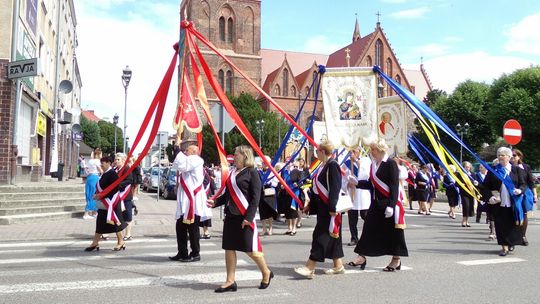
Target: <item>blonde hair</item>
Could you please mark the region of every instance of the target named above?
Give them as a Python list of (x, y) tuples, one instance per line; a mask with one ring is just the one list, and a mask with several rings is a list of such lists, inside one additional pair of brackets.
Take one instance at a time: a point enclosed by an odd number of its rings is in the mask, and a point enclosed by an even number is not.
[(253, 168), (255, 167), (255, 161), (252, 148), (250, 146), (244, 145), (239, 145), (241, 146), (237, 146), (235, 150), (240, 154), (244, 156), (244, 167)]
[(450, 172), (455, 173), (456, 171), (456, 167), (454, 165), (450, 164), (449, 166), (448, 164), (448, 168)]
[(383, 138), (379, 138), (372, 141), (369, 145), (371, 148), (375, 148), (380, 151), (382, 152), (386, 152), (388, 149), (389, 148), (386, 142)]
[(334, 145), (329, 141), (327, 140), (325, 141), (324, 141), (319, 144), (317, 149), (322, 152), (327, 156), (329, 156), (333, 153), (334, 149)]
[(101, 159), (102, 157), (102, 150), (100, 148), (96, 148), (91, 154), (91, 158), (96, 159)]
[(115, 157), (119, 157), (120, 158), (125, 162), (127, 157), (127, 155), (121, 152), (119, 152), (115, 154)]

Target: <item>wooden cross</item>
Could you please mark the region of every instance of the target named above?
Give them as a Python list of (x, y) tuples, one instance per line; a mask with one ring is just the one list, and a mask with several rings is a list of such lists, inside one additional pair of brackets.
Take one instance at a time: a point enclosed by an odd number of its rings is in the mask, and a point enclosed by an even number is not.
[(347, 47), (345, 51), (346, 53), (346, 57), (347, 67), (350, 67), (350, 49), (348, 48)]

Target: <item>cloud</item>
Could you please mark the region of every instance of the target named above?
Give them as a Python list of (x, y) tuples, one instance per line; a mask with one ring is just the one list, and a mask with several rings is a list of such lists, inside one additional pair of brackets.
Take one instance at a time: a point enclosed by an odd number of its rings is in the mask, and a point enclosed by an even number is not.
[(419, 8), (404, 10), (396, 12), (390, 14), (390, 17), (397, 19), (414, 19), (423, 17), (423, 16), (431, 10), (427, 7), (421, 7)]
[[(128, 88), (127, 107), (127, 134), (132, 142), (139, 130), (145, 114), (156, 92), (174, 53), (172, 46), (178, 40), (179, 22), (178, 8), (175, 4), (169, 6), (167, 11), (162, 5), (152, 10), (147, 6), (140, 6), (136, 9), (130, 10), (122, 20), (107, 10), (98, 15), (88, 4), (78, 6), (78, 34), (79, 46), (76, 51), (83, 85), (81, 93), (82, 99), (81, 106), (85, 109), (94, 109), (99, 117), (113, 117), (116, 112), (120, 117), (119, 125), (123, 130), (124, 120), (124, 88), (121, 81), (122, 71), (127, 64), (132, 69), (133, 75)], [(172, 121), (175, 109), (177, 93), (176, 76), (173, 75), (167, 105), (160, 129), (172, 131)], [(101, 8), (105, 8), (120, 4), (130, 2), (128, 0), (104, 1), (97, 1)], [(155, 21), (155, 16), (160, 13), (159, 23)], [(146, 10), (147, 14), (138, 13), (140, 9)]]
[[(468, 79), (475, 81), (490, 83), (504, 73), (511, 73), (517, 69), (524, 68), (534, 64), (532, 61), (525, 60), (520, 58), (508, 56), (494, 56), (482, 51), (449, 55), (437, 57), (424, 61), (424, 66), (431, 81), (434, 88), (444, 90), (448, 93), (452, 93), (456, 86), (460, 83)], [(414, 65), (413, 69), (417, 69), (417, 65)]]
[(312, 53), (325, 54), (329, 54), (343, 47), (343, 46), (336, 43), (326, 36), (322, 35), (318, 35), (310, 38), (306, 41), (303, 51)]
[(525, 54), (540, 55), (540, 33), (538, 30), (540, 27), (540, 12), (535, 14), (531, 15), (524, 18), (519, 22), (508, 30), (505, 34), (509, 38), (504, 49), (510, 52), (515, 52)]

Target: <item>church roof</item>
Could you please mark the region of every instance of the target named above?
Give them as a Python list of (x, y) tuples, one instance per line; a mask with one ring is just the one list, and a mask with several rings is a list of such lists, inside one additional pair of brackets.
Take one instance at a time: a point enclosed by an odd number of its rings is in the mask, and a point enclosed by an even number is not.
[(432, 90), (432, 85), (422, 64), (420, 70), (412, 69), (403, 69), (403, 73), (404, 72), (407, 79), (412, 86), (414, 86), (414, 93), (418, 98), (422, 100), (426, 96), (428, 92)]
[(308, 77), (312, 75), (312, 71), (313, 65), (306, 70), (295, 77), (297, 83), (300, 87), (303, 86), (303, 85)]
[(261, 68), (261, 74), (263, 79), (263, 83), (267, 83), (265, 77), (269, 79), (270, 74), (281, 66), (286, 56), (293, 75), (297, 75), (305, 71), (306, 67), (311, 67), (314, 61), (318, 64), (326, 64), (329, 55), (311, 53), (266, 49), (261, 49), (261, 55), (262, 59)]
[(350, 49), (350, 65), (353, 66), (358, 59), (363, 55), (366, 49), (370, 43), (374, 33), (370, 33), (370, 34), (344, 47), (329, 55), (326, 67), (347, 67), (346, 55), (346, 49)]
[(272, 83), (275, 79), (281, 69), (281, 66), (279, 66), (279, 67), (269, 74), (267, 76), (262, 88), (264, 92), (270, 93), (271, 91), (271, 87), (270, 87)]

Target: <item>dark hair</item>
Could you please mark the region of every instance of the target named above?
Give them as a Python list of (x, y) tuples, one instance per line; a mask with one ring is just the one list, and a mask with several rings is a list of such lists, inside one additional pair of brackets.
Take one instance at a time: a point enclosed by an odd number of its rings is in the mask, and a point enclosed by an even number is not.
[(105, 156), (101, 158), (100, 161), (101, 162), (112, 163), (113, 161), (111, 157), (109, 156)]

